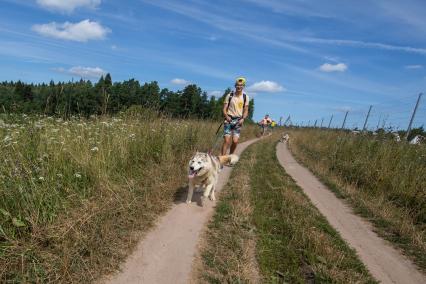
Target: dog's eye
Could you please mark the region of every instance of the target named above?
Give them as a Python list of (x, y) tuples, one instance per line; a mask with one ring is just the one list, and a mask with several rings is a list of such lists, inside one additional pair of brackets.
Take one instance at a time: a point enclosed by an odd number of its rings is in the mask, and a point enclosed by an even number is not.
[(199, 164), (201, 164), (200, 160), (198, 163)]

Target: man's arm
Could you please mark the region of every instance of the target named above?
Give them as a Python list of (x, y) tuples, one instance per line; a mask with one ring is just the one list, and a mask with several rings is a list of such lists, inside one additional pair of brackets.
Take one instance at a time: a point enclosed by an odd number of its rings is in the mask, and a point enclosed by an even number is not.
[(228, 107), (228, 103), (225, 103), (223, 109), (223, 113), (224, 117), (228, 122), (232, 120), (231, 119), (227, 114)]
[(248, 105), (245, 107), (244, 108), (243, 119), (246, 119), (248, 116)]
[(244, 109), (243, 115), (241, 119), (239, 120), (239, 124), (242, 125), (245, 120), (248, 116), (248, 107), (247, 105)]

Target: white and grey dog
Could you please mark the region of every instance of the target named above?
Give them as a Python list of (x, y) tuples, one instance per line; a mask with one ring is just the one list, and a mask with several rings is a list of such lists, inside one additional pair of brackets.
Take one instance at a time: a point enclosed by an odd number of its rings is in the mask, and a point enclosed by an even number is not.
[(189, 185), (187, 198), (186, 203), (191, 203), (193, 193), (195, 186), (203, 187), (204, 191), (201, 203), (204, 205), (204, 201), (208, 196), (213, 202), (215, 199), (215, 190), (216, 184), (218, 180), (219, 172), (222, 165), (227, 164), (233, 165), (238, 162), (239, 159), (237, 155), (234, 154), (222, 156), (214, 156), (207, 153), (197, 152), (191, 159), (189, 163), (188, 170)]
[(280, 140), (280, 142), (284, 142), (282, 143), (287, 142), (288, 142), (290, 138), (289, 135), (290, 134), (284, 133)]

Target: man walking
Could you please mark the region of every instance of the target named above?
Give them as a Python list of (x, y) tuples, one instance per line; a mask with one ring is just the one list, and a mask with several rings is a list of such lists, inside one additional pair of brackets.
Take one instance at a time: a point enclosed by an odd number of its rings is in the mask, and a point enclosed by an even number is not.
[(262, 132), (261, 135), (263, 136), (265, 133), (267, 128), (272, 124), (272, 120), (269, 116), (269, 114), (266, 114), (264, 118), (259, 122), (259, 124), (262, 128)]
[(249, 98), (247, 94), (243, 92), (244, 86), (245, 88), (246, 79), (242, 77), (236, 78), (235, 87), (235, 91), (230, 92), (226, 97), (224, 101), (223, 112), (225, 120), (224, 125), (224, 141), (222, 147), (222, 155), (226, 155), (230, 145), (230, 154), (233, 154), (236, 149), (238, 142), (240, 134), (241, 128), (244, 122), (248, 115)]

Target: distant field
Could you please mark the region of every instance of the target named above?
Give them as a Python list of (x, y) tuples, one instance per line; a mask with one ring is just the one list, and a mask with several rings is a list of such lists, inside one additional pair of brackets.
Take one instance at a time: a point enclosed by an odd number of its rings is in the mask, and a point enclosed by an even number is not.
[(410, 145), (381, 137), (357, 136), (339, 131), (311, 130), (310, 129), (291, 131), (291, 151), (318, 176), (333, 189), (337, 196), (345, 199), (352, 204), (357, 212), (368, 218), (374, 223), (379, 234), (403, 249), (404, 253), (409, 256), (424, 270), (426, 269), (426, 145)]
[[(0, 282), (70, 282), (87, 283), (106, 273), (116, 269), (119, 261), (123, 259), (142, 233), (152, 225), (155, 218), (171, 205), (175, 193), (186, 184), (186, 163), (195, 150), (207, 150), (214, 141), (214, 134), (218, 126), (216, 122), (162, 119), (155, 113), (130, 112), (117, 117), (82, 120), (76, 118), (66, 121), (51, 117), (16, 115), (0, 115), (0, 156), (2, 160), (0, 166)], [(246, 125), (242, 139), (255, 136), (256, 127)]]

